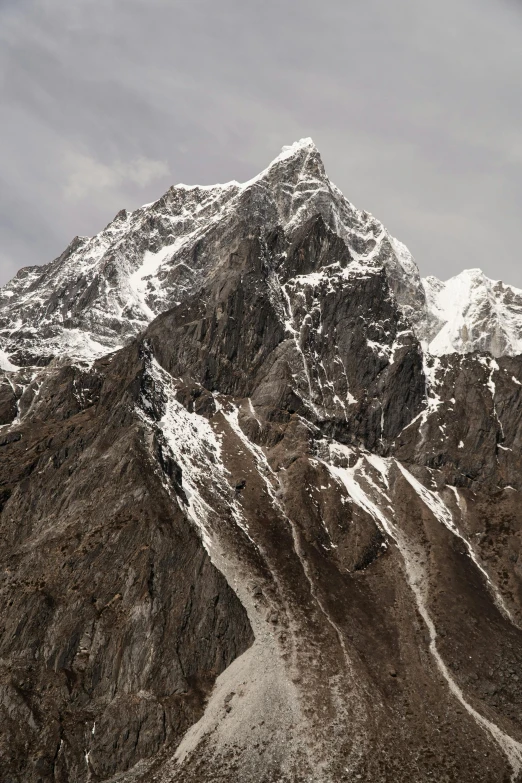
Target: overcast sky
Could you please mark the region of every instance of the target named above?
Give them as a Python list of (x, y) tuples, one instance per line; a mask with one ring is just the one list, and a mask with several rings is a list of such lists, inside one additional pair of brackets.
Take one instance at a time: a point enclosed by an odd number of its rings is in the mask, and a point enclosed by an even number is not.
[(153, 0), (0, 0), (0, 282), (5, 282), (22, 266), (47, 262), (60, 253), (75, 234), (89, 235), (101, 230), (121, 207), (134, 208), (157, 197), (173, 183), (202, 184), (251, 178), (278, 154), (282, 145), (311, 135), (320, 150), (330, 177), (354, 204), (373, 213), (413, 251), (422, 273), (447, 278), (466, 268), (480, 266), (487, 275), (522, 287), (521, 241), (522, 183), (522, 4), (517, 0)]

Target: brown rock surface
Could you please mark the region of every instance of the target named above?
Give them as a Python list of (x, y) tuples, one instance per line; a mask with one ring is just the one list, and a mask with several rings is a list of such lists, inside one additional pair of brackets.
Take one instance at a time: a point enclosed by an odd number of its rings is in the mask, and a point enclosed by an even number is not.
[[(522, 532), (522, 358), (474, 355), (424, 356), (406, 307), (423, 306), (388, 262), (361, 262), (366, 247), (340, 237), (320, 209), (287, 229), (258, 219), (269, 198), (255, 187), (241, 196), (241, 219), (199, 245), (206, 275), (122, 348), (90, 364), (56, 357), (2, 375), (0, 386), (0, 555), (2, 611), (0, 639), (0, 780), (4, 783), (277, 783), (425, 783), (522, 782), (522, 625), (520, 547)], [(99, 282), (81, 296), (95, 299), (104, 286)], [(64, 256), (64, 264), (84, 243), (79, 240)]]

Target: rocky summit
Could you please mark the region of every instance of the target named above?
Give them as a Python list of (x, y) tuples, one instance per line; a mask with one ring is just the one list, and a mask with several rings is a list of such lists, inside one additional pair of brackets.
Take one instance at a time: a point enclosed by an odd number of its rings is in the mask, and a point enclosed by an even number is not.
[(25, 269), (0, 290), (0, 497), (1, 522), (0, 779), (3, 783), (440, 783), (521, 783), (522, 773), (522, 291), (487, 279), (479, 270), (467, 270), (448, 282), (421, 278), (410, 254), (374, 217), (350, 204), (328, 178), (311, 139), (289, 146), (251, 182), (202, 187), (174, 186), (157, 201), (130, 213), (124, 210), (96, 237), (77, 237), (57, 260)]

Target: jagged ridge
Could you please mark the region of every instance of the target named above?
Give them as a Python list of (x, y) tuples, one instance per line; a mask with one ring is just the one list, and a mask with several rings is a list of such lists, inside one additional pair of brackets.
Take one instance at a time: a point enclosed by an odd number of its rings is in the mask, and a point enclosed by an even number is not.
[(0, 292), (0, 339), (5, 370), (14, 365), (43, 364), (55, 355), (91, 360), (122, 346), (158, 315), (196, 291), (228, 256), (230, 239), (242, 224), (247, 232), (268, 232), (280, 225), (288, 235), (313, 215), (321, 215), (328, 226), (347, 243), (355, 267), (386, 265), (399, 299), (414, 312), (423, 306), (424, 296), (416, 266), (404, 246), (394, 240), (374, 217), (353, 207), (327, 178), (317, 149), (309, 138), (286, 148), (263, 173), (243, 185), (236, 182), (207, 187), (177, 185), (157, 201), (130, 213), (124, 209), (101, 233), (92, 238), (77, 237), (60, 257), (44, 267), (32, 267), (21, 270)]

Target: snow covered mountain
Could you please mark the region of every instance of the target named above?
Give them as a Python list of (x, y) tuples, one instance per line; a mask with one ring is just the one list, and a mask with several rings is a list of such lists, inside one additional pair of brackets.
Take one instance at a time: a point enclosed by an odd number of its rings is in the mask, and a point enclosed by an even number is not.
[(289, 236), (307, 218), (319, 213), (331, 229), (346, 242), (353, 260), (353, 268), (383, 266), (387, 270), (394, 293), (417, 329), (428, 351), (437, 354), (483, 350), (496, 356), (520, 352), (521, 293), (500, 283), (493, 284), (476, 270), (468, 271), (444, 284), (431, 278), (421, 281), (417, 268), (407, 248), (392, 237), (374, 217), (353, 207), (329, 180), (312, 139), (304, 139), (286, 148), (262, 173), (249, 182), (204, 187), (179, 185), (171, 188), (162, 198), (131, 213), (123, 209), (104, 230), (92, 238), (76, 237), (60, 257), (49, 264), (22, 269), (0, 292), (0, 361), (4, 367), (44, 363), (56, 355), (91, 360), (123, 346), (157, 316), (202, 286), (227, 255), (229, 237), (237, 233), (238, 224), (248, 224), (251, 231), (269, 231), (280, 225)]
[(94, 239), (76, 239), (60, 258), (46, 266), (23, 270), (1, 291), (0, 450), (0, 595), (3, 609), (0, 639), (0, 778), (11, 783), (406, 783), (522, 783), (522, 365), (519, 319), (520, 293), (471, 270), (450, 281), (422, 280), (408, 251), (371, 216), (354, 208), (329, 181), (310, 139), (288, 148), (255, 180), (206, 188), (173, 187), (162, 199), (131, 214), (123, 212)]
[(0, 343), (3, 353), (14, 364), (40, 363), (56, 355), (92, 359), (118, 348), (141, 331), (156, 316), (192, 293), (212, 275), (229, 253), (230, 238), (237, 235), (242, 224), (251, 232), (268, 232), (280, 225), (288, 235), (311, 216), (320, 214), (328, 225), (347, 243), (356, 267), (361, 264), (371, 267), (385, 264), (396, 278), (400, 295), (415, 301), (422, 293), (416, 268), (407, 250), (393, 240), (380, 223), (370, 215), (353, 207), (327, 178), (318, 152), (311, 139), (304, 139), (283, 150), (266, 170), (249, 182), (242, 184), (235, 182), (207, 187), (179, 185), (170, 189), (162, 198), (131, 213), (124, 210), (99, 234), (92, 238), (77, 237), (58, 259), (44, 266), (23, 269), (0, 292)]
[(422, 281), (426, 296), (426, 314), (421, 335), (427, 351), (435, 355), (442, 355), (454, 352), (469, 353), (474, 351), (489, 352), (495, 357), (506, 355), (517, 355), (522, 353), (522, 291), (497, 281), (489, 280), (478, 268), (465, 271), (445, 282), (431, 276)]

